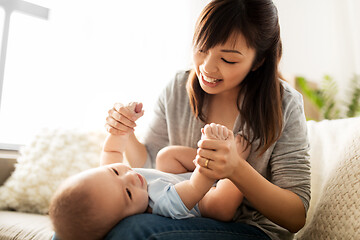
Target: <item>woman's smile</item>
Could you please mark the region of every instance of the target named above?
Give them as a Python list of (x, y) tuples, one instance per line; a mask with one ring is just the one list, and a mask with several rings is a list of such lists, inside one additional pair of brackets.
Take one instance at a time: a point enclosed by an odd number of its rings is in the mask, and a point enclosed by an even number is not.
[(202, 72), (200, 74), (202, 82), (203, 82), (203, 84), (209, 87), (216, 87), (222, 80), (223, 79), (218, 79), (205, 76)]

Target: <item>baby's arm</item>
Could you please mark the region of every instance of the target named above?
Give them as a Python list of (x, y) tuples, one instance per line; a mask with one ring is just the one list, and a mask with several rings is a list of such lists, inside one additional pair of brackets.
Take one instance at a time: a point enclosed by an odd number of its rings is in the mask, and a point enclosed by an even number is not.
[[(106, 137), (101, 154), (100, 165), (103, 165), (115, 163), (119, 163), (123, 162), (124, 154), (129, 137), (129, 134), (121, 135), (116, 135), (110, 134)], [(142, 104), (133, 102), (133, 103), (128, 104), (126, 107), (130, 110), (135, 112), (135, 116), (139, 116), (138, 117), (142, 116)]]
[(107, 136), (107, 137), (104, 144), (101, 155), (100, 165), (105, 165), (115, 163), (122, 163), (123, 161), (123, 150), (125, 147), (128, 137), (127, 135), (113, 135), (111, 134)]
[(216, 179), (211, 179), (202, 174), (195, 168), (195, 164), (193, 162), (196, 156), (197, 149), (183, 146), (170, 146), (165, 148), (164, 148), (158, 153), (156, 161), (156, 168), (161, 171), (173, 173), (182, 173), (190, 171), (194, 171), (190, 179), (176, 184), (175, 187), (176, 191), (180, 197), (185, 206), (190, 210), (202, 199), (212, 186)]
[(199, 172), (197, 167), (191, 176), (190, 180), (188, 180), (175, 184), (175, 188), (182, 201), (186, 207), (190, 210), (202, 199), (212, 186), (214, 184), (215, 180), (207, 177)]
[[(211, 179), (202, 174), (198, 171), (200, 167), (196, 167), (196, 168), (191, 177), (190, 180), (179, 183), (175, 185), (175, 188), (183, 202), (188, 209), (192, 209), (207, 193), (210, 189), (215, 181), (215, 179)], [(212, 139), (225, 140), (229, 137), (233, 137), (232, 132), (225, 127), (220, 125), (215, 124), (211, 124), (205, 126), (202, 130), (202, 138), (208, 138)], [(232, 188), (228, 187), (228, 182), (220, 188), (215, 191), (217, 196), (222, 196), (219, 194), (225, 194), (225, 193), (229, 195), (236, 191)], [(204, 210), (206, 215), (207, 208), (205, 206)], [(201, 214), (203, 215), (201, 208), (200, 210)], [(216, 218), (215, 214), (213, 217)], [(239, 190), (236, 189), (239, 193)], [(240, 204), (236, 205), (239, 206)]]

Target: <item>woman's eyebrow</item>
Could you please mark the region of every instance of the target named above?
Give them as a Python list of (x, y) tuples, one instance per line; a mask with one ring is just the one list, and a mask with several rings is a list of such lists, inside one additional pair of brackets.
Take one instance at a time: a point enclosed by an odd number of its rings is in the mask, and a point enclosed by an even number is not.
[(243, 55), (240, 51), (229, 49), (222, 49), (221, 52), (230, 53), (237, 53), (241, 55)]

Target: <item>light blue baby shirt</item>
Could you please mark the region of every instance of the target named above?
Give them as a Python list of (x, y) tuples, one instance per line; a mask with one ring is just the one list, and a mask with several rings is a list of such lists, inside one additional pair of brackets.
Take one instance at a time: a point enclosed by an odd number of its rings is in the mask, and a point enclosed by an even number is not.
[(154, 169), (134, 168), (134, 172), (135, 171), (145, 177), (148, 184), (149, 205), (152, 209), (152, 213), (171, 218), (176, 219), (181, 219), (195, 217), (199, 217), (201, 216), (197, 203), (194, 208), (190, 210), (185, 206), (177, 192), (175, 188), (175, 184), (190, 179), (192, 173), (174, 174), (162, 172), (158, 170)]

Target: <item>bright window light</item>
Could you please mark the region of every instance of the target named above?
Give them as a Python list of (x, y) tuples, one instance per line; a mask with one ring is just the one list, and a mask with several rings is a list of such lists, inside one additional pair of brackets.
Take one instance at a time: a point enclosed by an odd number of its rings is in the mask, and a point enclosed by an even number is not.
[[(139, 130), (145, 128), (151, 114), (151, 109), (158, 95), (167, 82), (171, 80), (177, 71), (191, 68), (191, 41), (196, 18), (199, 13), (190, 8), (191, 0), (120, 1), (116, 0), (50, 0), (30, 2), (50, 9), (49, 19), (45, 20), (20, 12), (14, 11), (11, 17), (0, 111), (0, 143), (15, 144), (23, 144), (29, 141), (34, 134), (43, 128), (74, 128), (103, 129), (107, 112), (116, 102), (140, 101), (144, 103), (145, 115), (139, 124)], [(4, 12), (1, 11), (0, 20), (4, 18)]]

